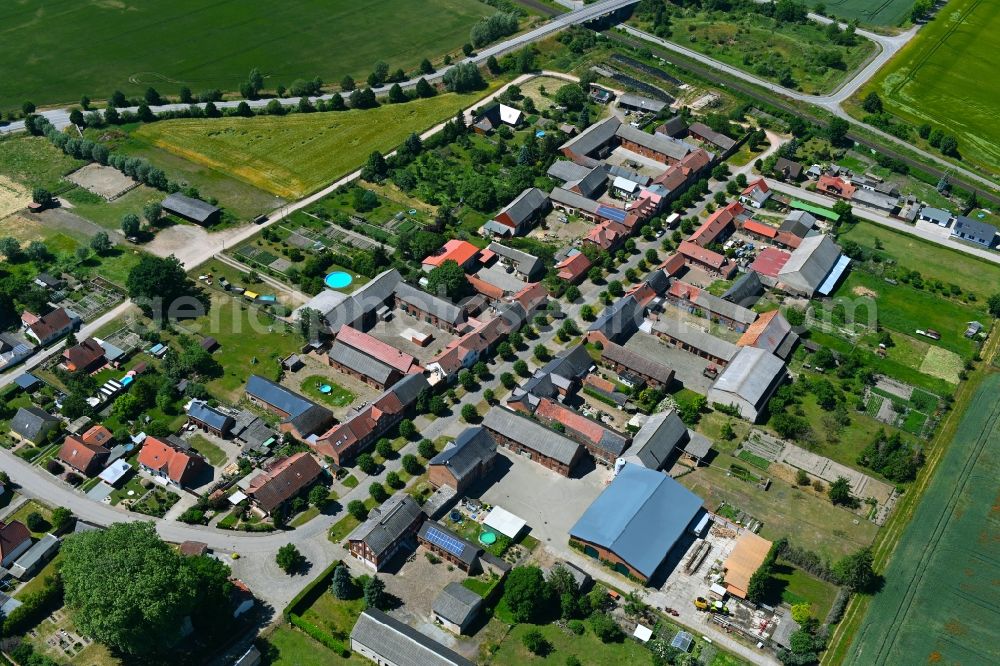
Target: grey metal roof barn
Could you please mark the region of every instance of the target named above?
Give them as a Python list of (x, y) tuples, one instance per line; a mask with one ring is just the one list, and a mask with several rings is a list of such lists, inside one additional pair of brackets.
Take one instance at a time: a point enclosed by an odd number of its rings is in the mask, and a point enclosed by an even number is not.
[(811, 296), (817, 291), (837, 264), (841, 254), (841, 248), (827, 235), (817, 235), (804, 238), (798, 248), (794, 250), (789, 258), (778, 274), (778, 279), (786, 288), (795, 293)]
[(398, 299), (438, 318), (451, 324), (459, 324), (464, 318), (464, 312), (461, 308), (443, 299), (427, 293), (404, 282), (399, 282), (396, 288), (396, 295)]
[(771, 396), (785, 377), (785, 363), (779, 358), (765, 350), (755, 347), (741, 347), (734, 359), (728, 364), (708, 392), (708, 401), (713, 404), (736, 405), (742, 417), (755, 422)]
[(656, 470), (661, 470), (674, 449), (687, 441), (689, 434), (686, 426), (673, 409), (650, 416), (633, 438), (632, 446), (626, 459), (631, 462), (636, 462), (649, 469)]
[(246, 389), (247, 394), (287, 414), (287, 421), (303, 434), (311, 434), (329, 425), (333, 420), (332, 412), (323, 407), (279, 384), (258, 375), (251, 375), (248, 379)]
[(652, 576), (684, 533), (702, 511), (703, 500), (664, 473), (627, 463), (570, 530), (571, 537), (606, 548), (645, 576)]
[(483, 426), (544, 456), (566, 465), (572, 464), (580, 449), (580, 445), (572, 440), (532, 420), (500, 406), (494, 406), (487, 413), (483, 421)]
[(575, 181), (585, 178), (590, 173), (591, 169), (568, 160), (555, 160), (547, 171), (547, 175), (553, 178), (564, 182)]
[(393, 368), (366, 354), (349, 345), (336, 340), (328, 353), (330, 359), (358, 373), (371, 378), (382, 385), (386, 384), (393, 372)]
[(664, 334), (693, 348), (704, 352), (715, 358), (730, 360), (735, 356), (739, 349), (736, 345), (720, 338), (715, 337), (702, 329), (688, 324), (679, 319), (671, 318), (663, 318), (653, 323), (653, 330)]
[(221, 209), (206, 202), (177, 193), (172, 193), (165, 198), (161, 205), (164, 211), (203, 225), (210, 224), (216, 222), (221, 212)]
[(620, 95), (618, 103), (619, 107), (626, 107), (630, 109), (650, 112), (656, 114), (660, 113), (668, 104), (665, 102), (627, 92)]
[(396, 619), (376, 609), (366, 609), (360, 615), (351, 633), (352, 648), (367, 656), (371, 654), (381, 658), (379, 663), (388, 663), (397, 666), (474, 666), (474, 663)]

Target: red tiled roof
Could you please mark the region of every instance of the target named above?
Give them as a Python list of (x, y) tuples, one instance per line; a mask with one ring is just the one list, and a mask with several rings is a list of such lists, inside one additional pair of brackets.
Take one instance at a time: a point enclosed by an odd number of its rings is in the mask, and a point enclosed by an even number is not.
[(444, 246), (424, 259), (422, 264), (437, 267), (449, 260), (455, 261), (459, 266), (463, 266), (479, 252), (478, 248), (467, 241), (452, 239), (447, 242)]
[(749, 233), (753, 233), (770, 238), (775, 238), (777, 235), (777, 229), (772, 226), (752, 220), (747, 220), (743, 225), (744, 230)]
[(769, 191), (769, 187), (763, 178), (760, 178), (748, 184), (746, 188), (741, 193), (741, 195), (748, 195), (758, 188), (761, 192), (765, 193)]
[(89, 444), (72, 436), (67, 436), (58, 454), (58, 458), (68, 465), (81, 472), (88, 473), (97, 458), (109, 455), (110, 451), (105, 447), (98, 444)]
[(104, 350), (98, 342), (93, 338), (88, 338), (77, 345), (65, 350), (62, 354), (67, 366), (72, 370), (88, 368), (104, 356)]
[(684, 257), (680, 254), (675, 252), (668, 256), (666, 260), (658, 267), (662, 269), (670, 276), (672, 276), (679, 272), (685, 265)]
[(707, 265), (717, 270), (722, 269), (725, 265), (727, 260), (724, 256), (718, 253), (700, 246), (698, 244), (688, 241), (682, 241), (678, 247), (678, 252), (686, 258), (702, 264)]
[(147, 437), (139, 454), (138, 459), (139, 464), (156, 471), (164, 473), (171, 480), (180, 485), (185, 485), (204, 463), (202, 459), (198, 456), (176, 448), (165, 442), (154, 437)]
[(567, 430), (571, 430), (596, 445), (601, 442), (607, 429), (573, 410), (559, 403), (546, 398), (541, 398), (534, 415), (540, 419), (561, 423)]
[(247, 494), (252, 497), (263, 510), (269, 512), (297, 494), (317, 479), (323, 470), (309, 452), (300, 452), (289, 457), (276, 459), (264, 472), (253, 479), (247, 490)]
[(95, 425), (86, 431), (80, 438), (83, 443), (90, 445), (103, 445), (112, 440), (113, 436), (109, 429), (102, 425)]
[(622, 237), (626, 235), (627, 230), (620, 224), (613, 222), (604, 222), (592, 228), (584, 238), (592, 243), (606, 250), (614, 246)]
[(740, 346), (754, 346), (758, 340), (766, 331), (773, 319), (781, 313), (777, 310), (773, 310), (760, 315), (757, 320), (753, 322), (741, 336), (737, 343)]
[(494, 300), (500, 300), (505, 296), (506, 292), (501, 288), (483, 280), (475, 276), (470, 275), (466, 278), (476, 292)]
[(31, 533), (24, 524), (16, 520), (6, 523), (0, 522), (0, 560), (7, 557), (26, 541), (30, 541), (31, 537)]
[(557, 276), (561, 279), (572, 281), (577, 279), (585, 273), (591, 267), (591, 263), (587, 256), (580, 252), (564, 259), (556, 265), (558, 271)]
[(42, 341), (54, 333), (70, 326), (71, 321), (67, 313), (64, 308), (58, 308), (41, 317), (27, 312), (22, 315), (22, 321), (27, 324), (34, 334)]
[(742, 212), (745, 208), (740, 203), (734, 202), (719, 210), (714, 213), (697, 229), (691, 235), (688, 240), (703, 247), (712, 243), (724, 231), (732, 224), (738, 214)]
[(646, 282), (642, 282), (626, 292), (626, 295), (632, 295), (641, 306), (646, 307), (657, 295), (655, 290)]
[(530, 283), (512, 297), (529, 313), (548, 298), (548, 293), (545, 287), (540, 283)]
[(336, 336), (336, 340), (353, 348), (399, 371), (403, 374), (408, 374), (413, 371), (419, 371), (420, 368), (413, 356), (409, 355), (382, 341), (345, 324), (341, 327)]
[(791, 256), (790, 254), (781, 250), (769, 247), (761, 251), (749, 268), (761, 274), (769, 277), (776, 278), (779, 272)]
[(818, 179), (817, 186), (817, 191), (832, 193), (847, 199), (852, 198), (856, 190), (854, 185), (838, 177), (825, 174)]

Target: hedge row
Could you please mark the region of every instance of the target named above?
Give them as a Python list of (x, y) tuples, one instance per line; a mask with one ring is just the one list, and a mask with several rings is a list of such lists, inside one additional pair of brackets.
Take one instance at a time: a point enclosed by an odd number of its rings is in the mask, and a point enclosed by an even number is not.
[(289, 615), (289, 621), (295, 626), (299, 628), (316, 640), (342, 657), (346, 658), (351, 654), (343, 643), (318, 627), (307, 621), (297, 614), (293, 613)]
[(63, 588), (61, 577), (56, 575), (46, 580), (46, 585), (42, 589), (26, 595), (22, 600), (22, 605), (13, 610), (10, 614), (3, 619), (2, 630), (2, 635), (7, 636), (21, 635), (35, 626), (49, 614), (63, 604)]
[(333, 571), (343, 563), (340, 561), (335, 561), (318, 575), (319, 576), (310, 583), (294, 597), (284, 609), (283, 614), (287, 619), (301, 610), (300, 606), (307, 606), (312, 604), (318, 596), (328, 589), (332, 581)]

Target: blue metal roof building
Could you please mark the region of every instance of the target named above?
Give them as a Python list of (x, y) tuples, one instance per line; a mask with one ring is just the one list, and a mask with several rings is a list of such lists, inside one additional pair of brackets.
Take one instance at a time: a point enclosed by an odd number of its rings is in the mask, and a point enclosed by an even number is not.
[[(616, 569), (648, 580), (661, 565), (677, 542), (703, 512), (703, 500), (667, 475), (635, 464), (626, 464), (611, 483), (591, 505), (570, 530), (570, 538), (584, 543), (586, 553), (591, 556), (620, 561)], [(597, 548), (603, 549), (606, 553), (597, 552)]]

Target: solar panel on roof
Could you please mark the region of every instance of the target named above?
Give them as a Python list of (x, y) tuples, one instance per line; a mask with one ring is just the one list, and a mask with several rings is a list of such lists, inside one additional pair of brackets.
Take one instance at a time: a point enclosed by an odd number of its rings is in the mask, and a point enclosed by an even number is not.
[(432, 543), (442, 548), (448, 552), (456, 556), (460, 556), (464, 548), (464, 544), (459, 540), (433, 527), (429, 527), (426, 532), (425, 538)]

